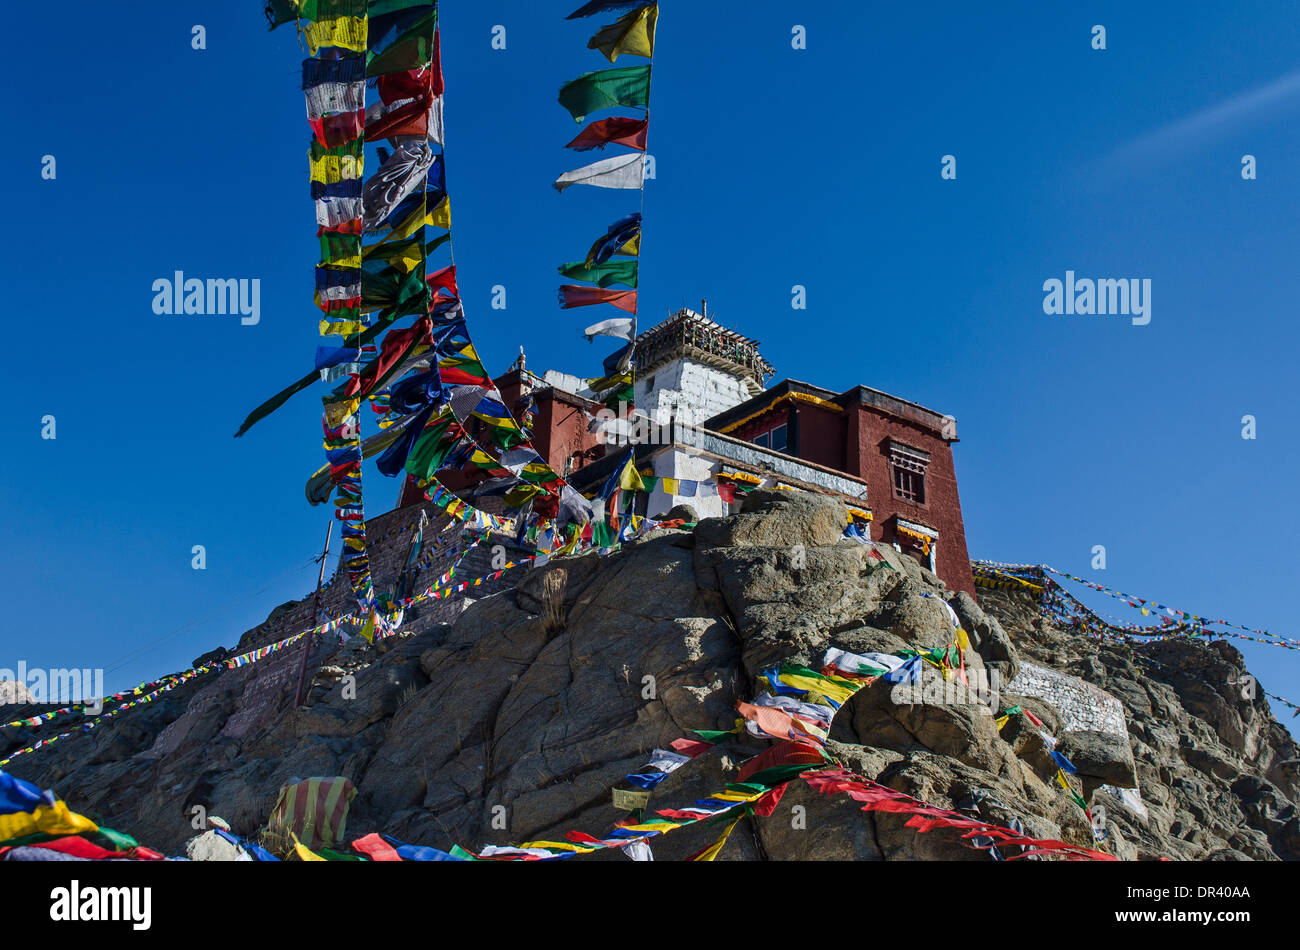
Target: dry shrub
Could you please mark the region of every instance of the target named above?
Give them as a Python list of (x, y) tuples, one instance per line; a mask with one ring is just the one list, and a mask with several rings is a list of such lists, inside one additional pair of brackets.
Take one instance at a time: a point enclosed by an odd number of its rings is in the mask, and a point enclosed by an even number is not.
[(564, 603), (567, 584), (567, 569), (557, 568), (547, 574), (543, 580), (542, 596), (544, 629), (549, 635), (563, 629), (566, 621)]

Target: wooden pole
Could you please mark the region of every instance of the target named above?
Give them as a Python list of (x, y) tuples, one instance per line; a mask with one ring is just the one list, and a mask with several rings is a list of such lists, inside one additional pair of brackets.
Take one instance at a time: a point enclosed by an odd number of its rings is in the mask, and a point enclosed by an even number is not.
[[(317, 584), (314, 596), (311, 629), (314, 631), (319, 615), (319, 604), (325, 566), (329, 556), (334, 519), (330, 518), (324, 550), (317, 560), (320, 565)], [(302, 660), (300, 667), (295, 694), (294, 707), (300, 706), (304, 698), (303, 692), (307, 663), (313, 649), (315, 636), (313, 632), (309, 632), (304, 646)]]

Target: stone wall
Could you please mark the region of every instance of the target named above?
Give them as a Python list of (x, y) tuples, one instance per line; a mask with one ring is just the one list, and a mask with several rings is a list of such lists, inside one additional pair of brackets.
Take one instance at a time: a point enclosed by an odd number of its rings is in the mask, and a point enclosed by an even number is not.
[(1041, 699), (1051, 705), (1060, 715), (1062, 732), (1099, 732), (1123, 737), (1127, 742), (1128, 734), (1122, 705), (1115, 697), (1081, 679), (1045, 668), (1022, 662), (1018, 674), (1005, 688), (1007, 692), (1021, 696)]
[[(419, 593), (448, 570), (460, 549), (458, 523), (444, 515), (430, 502), (391, 511), (370, 519), (368, 525), (370, 567), (376, 591), (392, 591), (408, 555), (413, 530), (422, 512), (428, 513), (429, 521), (424, 530), (420, 557), (436, 549), (438, 553), (415, 576), (411, 589)], [(314, 592), (308, 592), (300, 599), (276, 607), (265, 622), (243, 634), (233, 653), (241, 653), (288, 637), (314, 626), (313, 609)], [(323, 616), (333, 617), (353, 612), (355, 601), (340, 559), (335, 557), (333, 574), (321, 589), (320, 608)], [(467, 605), (462, 595), (427, 602), (407, 612), (406, 623), (418, 619), (423, 623), (453, 620)], [(491, 573), (491, 545), (481, 545), (468, 555), (457, 572), (456, 580), (471, 579)], [(511, 585), (508, 576), (473, 589), (476, 598)], [(506, 557), (514, 561), (523, 551), (506, 544)]]
[(750, 395), (743, 379), (732, 374), (686, 359), (677, 359), (659, 368), (635, 384), (635, 401), (638, 408), (657, 421), (666, 422), (673, 416), (687, 424), (699, 424), (748, 400)]

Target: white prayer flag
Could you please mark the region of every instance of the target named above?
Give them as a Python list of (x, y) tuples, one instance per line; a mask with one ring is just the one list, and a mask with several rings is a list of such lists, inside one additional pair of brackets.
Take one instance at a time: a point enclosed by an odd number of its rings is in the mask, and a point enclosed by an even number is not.
[(643, 183), (644, 169), (644, 155), (639, 152), (602, 160), (575, 170), (564, 173), (554, 182), (554, 187), (561, 192), (571, 185), (582, 184), (605, 188), (631, 190), (640, 189)]

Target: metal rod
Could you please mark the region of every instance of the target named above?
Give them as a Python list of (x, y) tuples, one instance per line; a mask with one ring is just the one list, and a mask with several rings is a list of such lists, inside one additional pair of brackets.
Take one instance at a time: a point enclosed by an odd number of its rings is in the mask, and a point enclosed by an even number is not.
[(314, 631), (319, 615), (319, 604), (325, 566), (329, 556), (334, 519), (330, 519), (324, 551), (317, 559), (320, 565), (314, 598), (310, 632), (307, 635), (300, 667), (295, 694), (294, 707), (301, 705), (303, 698), (303, 692), (307, 663), (313, 649), (315, 636)]

